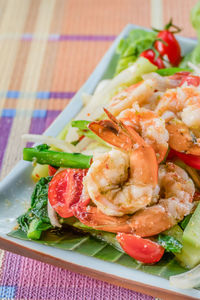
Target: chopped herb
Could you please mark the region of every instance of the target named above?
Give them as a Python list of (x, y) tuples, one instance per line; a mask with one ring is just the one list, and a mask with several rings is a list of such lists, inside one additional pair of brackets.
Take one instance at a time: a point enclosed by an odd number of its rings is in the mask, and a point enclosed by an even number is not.
[(180, 253), (183, 246), (177, 239), (173, 237), (168, 235), (164, 235), (160, 234), (158, 237), (158, 242), (161, 246), (165, 248), (167, 252), (178, 253)]

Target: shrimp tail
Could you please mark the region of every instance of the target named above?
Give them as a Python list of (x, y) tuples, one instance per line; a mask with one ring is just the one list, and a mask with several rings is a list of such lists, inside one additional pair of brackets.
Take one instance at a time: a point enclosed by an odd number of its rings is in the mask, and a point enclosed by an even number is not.
[(184, 152), (188, 154), (196, 155), (200, 156), (200, 147), (195, 138), (191, 133), (189, 129), (183, 122), (174, 119), (172, 120), (166, 124), (166, 127), (169, 133), (169, 143), (171, 148), (179, 152)]
[(133, 147), (134, 144), (144, 145), (145, 143), (144, 141), (136, 131), (132, 128), (127, 126), (122, 122), (121, 121), (116, 119), (108, 110), (104, 108), (105, 113), (106, 113), (109, 118), (109, 120), (104, 120), (92, 122), (88, 125), (88, 128), (105, 141), (112, 145), (122, 149), (126, 151), (130, 151)]
[(169, 216), (161, 206), (151, 207), (141, 210), (137, 212), (132, 216), (127, 216), (119, 217), (109, 216), (101, 212), (97, 207), (87, 206), (75, 206), (73, 209), (74, 216), (80, 220), (84, 225), (91, 227), (97, 230), (101, 230), (116, 233), (120, 232), (127, 233), (133, 233), (138, 235), (142, 237), (147, 237), (155, 235), (171, 227), (175, 222)]
[(101, 212), (97, 207), (87, 206), (75, 206), (73, 209), (74, 216), (79, 219), (79, 221), (83, 223), (85, 225), (91, 227), (95, 229), (100, 230), (116, 233), (118, 232), (131, 233), (132, 230), (127, 221), (129, 218), (127, 215), (122, 217), (117, 217), (109, 216)]

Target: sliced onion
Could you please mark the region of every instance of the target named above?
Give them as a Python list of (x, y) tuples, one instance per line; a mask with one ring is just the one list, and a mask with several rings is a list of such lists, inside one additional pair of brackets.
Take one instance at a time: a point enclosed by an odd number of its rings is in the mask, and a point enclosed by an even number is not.
[(101, 80), (97, 86), (95, 90), (94, 95), (97, 95), (101, 90), (102, 92), (104, 88), (108, 85), (111, 80), (112, 79), (104, 79), (106, 80)]
[(194, 65), (193, 63), (189, 62), (187, 64), (189, 68), (193, 69), (196, 74), (199, 75), (200, 75), (200, 66), (198, 65)]
[(84, 92), (81, 97), (83, 105), (86, 106), (90, 101), (92, 97), (93, 96)]
[(59, 223), (56, 211), (53, 209), (48, 199), (48, 207), (47, 205), (48, 216), (50, 220), (51, 225), (55, 227), (61, 227), (61, 224)]
[(180, 80), (171, 79), (170, 76), (162, 76), (154, 72), (150, 73), (148, 73), (143, 75), (142, 77), (144, 80), (151, 79), (155, 81), (156, 81), (156, 89), (159, 91), (166, 91), (166, 89), (171, 88), (177, 87), (180, 83)]
[(91, 142), (92, 144), (92, 140), (90, 138), (86, 137), (84, 137), (76, 146), (76, 152), (80, 152), (82, 153), (90, 144)]
[(170, 284), (177, 288), (184, 289), (189, 289), (200, 286), (200, 265), (199, 265), (187, 272), (179, 274), (180, 275), (171, 276), (170, 279)]
[(47, 136), (43, 135), (31, 134), (24, 134), (23, 136), (22, 134), (22, 139), (29, 142), (35, 142), (33, 143), (43, 142), (51, 146), (53, 146), (65, 152), (75, 152), (75, 147), (69, 143), (65, 141), (61, 140), (57, 138)]
[[(103, 107), (107, 104), (114, 94), (118, 91), (120, 87), (124, 88), (136, 82), (140, 79), (141, 75), (152, 70), (154, 70), (155, 66), (151, 64), (148, 60), (143, 57), (139, 57), (139, 59), (132, 65), (126, 69), (121, 72), (116, 76), (106, 83), (102, 89), (102, 85), (98, 91), (94, 94), (89, 102), (80, 112), (75, 118), (75, 120), (87, 120), (92, 121), (97, 119), (101, 117), (103, 113)], [(66, 138), (68, 142), (72, 142), (74, 139), (74, 134), (77, 129), (75, 128), (69, 128), (69, 130)]]

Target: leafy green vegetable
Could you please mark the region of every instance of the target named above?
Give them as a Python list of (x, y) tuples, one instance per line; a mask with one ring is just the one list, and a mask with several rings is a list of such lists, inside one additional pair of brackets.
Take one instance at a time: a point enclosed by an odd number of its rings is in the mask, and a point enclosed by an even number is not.
[(49, 148), (51, 147), (46, 144), (40, 144), (42, 145), (35, 146), (34, 149), (39, 151), (43, 151), (51, 149)]
[[(85, 136), (91, 139), (95, 140), (100, 143), (106, 145), (108, 145), (103, 140), (90, 130), (87, 126), (90, 122), (91, 121), (83, 120), (76, 120), (71, 122), (71, 126), (80, 129), (76, 132), (78, 133), (80, 137), (83, 136)], [(79, 141), (79, 140), (77, 141), (73, 141), (72, 143), (73, 145), (77, 145)]]
[(86, 233), (88, 233), (92, 236), (107, 243), (112, 246), (118, 250), (122, 252), (124, 252), (121, 247), (116, 238), (116, 234), (104, 231), (97, 230), (91, 227), (85, 225), (75, 218), (74, 219), (70, 218), (66, 218), (68, 219), (63, 219), (63, 222), (61, 223), (65, 224), (73, 226), (73, 227)]
[(20, 227), (23, 231), (27, 233), (28, 238), (37, 239), (39, 239), (41, 235), (42, 231), (44, 231), (52, 227), (52, 226), (49, 219), (47, 211), (48, 193), (48, 185), (52, 178), (53, 177), (47, 176), (49, 177), (44, 177), (40, 179), (36, 185), (31, 197), (31, 206), (26, 213), (20, 216), (17, 220)]
[(183, 246), (182, 245), (180, 241), (179, 241), (175, 238), (171, 236), (167, 235), (160, 234), (158, 237), (158, 241), (157, 241), (160, 245), (166, 249), (166, 251), (174, 253), (180, 253)]
[(34, 148), (24, 148), (23, 153), (23, 159), (29, 161), (35, 161), (41, 164), (46, 164), (58, 167), (80, 168), (85, 169), (90, 167), (90, 163), (92, 156), (82, 155), (84, 154), (78, 153), (70, 153), (54, 151), (49, 150), (48, 146), (44, 144), (45, 145), (41, 145)]
[(200, 40), (200, 3), (198, 0), (196, 4), (192, 9), (190, 15), (190, 20), (194, 29), (197, 31), (198, 37)]
[(181, 228), (184, 230), (189, 222), (192, 216), (192, 214), (190, 214), (186, 216), (180, 223)]
[(75, 120), (77, 121), (72, 121), (71, 124), (72, 127), (75, 127), (81, 130), (88, 130), (88, 129), (87, 125), (91, 122), (90, 121), (84, 120)]
[(183, 68), (187, 68), (188, 66), (188, 62), (192, 62), (192, 52), (188, 53), (183, 57), (183, 58), (179, 65), (179, 67)]
[(181, 72), (186, 71), (191, 72), (192, 70), (188, 68), (170, 67), (172, 68), (159, 69), (155, 71), (157, 73), (162, 76), (170, 76), (178, 72)]
[(190, 18), (192, 25), (196, 31), (197, 33), (198, 39), (198, 43), (197, 45), (192, 52), (186, 55), (183, 59), (179, 66), (182, 67), (186, 67), (188, 62), (190, 61), (191, 62), (194, 64), (200, 64), (200, 2), (198, 1), (191, 11)]
[[(72, 227), (67, 227), (65, 228), (56, 230), (52, 229), (43, 232), (40, 240), (35, 240), (34, 242), (47, 245), (53, 247), (64, 250), (69, 250), (77, 252), (88, 256), (93, 257), (110, 262), (113, 262), (125, 266), (125, 267), (140, 270), (147, 273), (166, 278), (168, 278), (173, 275), (179, 274), (184, 272), (187, 270), (185, 268), (181, 267), (174, 257), (168, 253), (165, 254), (161, 261), (160, 261), (154, 265), (145, 265), (138, 262), (126, 254), (120, 251), (113, 247), (107, 242), (108, 238), (106, 235), (107, 233), (99, 239), (93, 237), (89, 234), (78, 231), (74, 231)], [(9, 232), (9, 236), (20, 239), (24, 240), (28, 240), (27, 236), (21, 229)]]
[(156, 38), (156, 33), (154, 32), (150, 32), (140, 29), (133, 29), (135, 30), (131, 30), (127, 38), (121, 40), (117, 48), (117, 53), (119, 54), (119, 58), (116, 69), (116, 73), (115, 75), (119, 73), (133, 64), (141, 53), (147, 49), (151, 47)]

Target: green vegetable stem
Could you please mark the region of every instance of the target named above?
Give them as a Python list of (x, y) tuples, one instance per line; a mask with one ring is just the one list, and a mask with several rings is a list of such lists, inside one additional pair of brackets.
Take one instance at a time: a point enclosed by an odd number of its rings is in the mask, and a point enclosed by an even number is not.
[(33, 148), (24, 148), (23, 153), (23, 158), (24, 160), (29, 161), (36, 162), (40, 164), (46, 164), (51, 165), (57, 167), (80, 168), (81, 169), (89, 168), (91, 162), (92, 156), (82, 155), (84, 154), (78, 153), (70, 153), (53, 151), (49, 150), (49, 146), (48, 146), (44, 144)]

